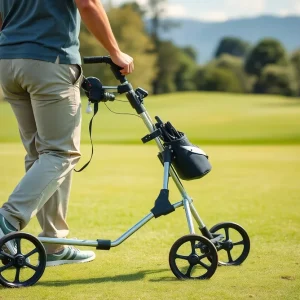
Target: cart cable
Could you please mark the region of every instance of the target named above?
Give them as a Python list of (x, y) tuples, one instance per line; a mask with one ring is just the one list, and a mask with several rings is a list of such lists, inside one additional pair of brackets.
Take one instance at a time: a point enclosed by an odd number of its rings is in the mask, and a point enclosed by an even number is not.
[[(89, 123), (89, 132), (90, 142), (92, 147), (91, 154), (89, 161), (82, 167), (78, 170), (74, 169), (74, 171), (78, 173), (83, 171), (90, 163), (92, 159), (94, 151), (93, 141), (92, 140), (92, 130), (93, 120), (96, 115), (98, 111), (99, 105), (99, 103), (95, 102), (94, 105), (94, 113)], [(122, 115), (127, 115), (134, 116), (140, 118), (141, 118), (139, 115), (130, 113), (124, 113), (116, 112), (110, 109), (108, 105), (104, 102), (105, 105), (107, 109), (111, 112), (115, 114)], [(114, 101), (124, 102), (128, 102), (123, 100), (118, 100), (117, 99)], [(87, 109), (87, 112), (93, 112), (91, 111)], [(89, 105), (88, 107), (90, 107)], [(89, 104), (90, 106), (90, 103)]]

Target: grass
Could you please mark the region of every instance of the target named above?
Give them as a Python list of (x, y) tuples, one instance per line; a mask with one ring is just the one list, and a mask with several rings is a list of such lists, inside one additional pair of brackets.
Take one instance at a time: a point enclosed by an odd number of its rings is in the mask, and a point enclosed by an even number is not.
[[(121, 245), (109, 251), (98, 251), (96, 259), (93, 263), (53, 268), (48, 268), (39, 282), (33, 287), (13, 290), (0, 287), (0, 299), (178, 299), (299, 299), (300, 283), (300, 234), (299, 203), (300, 187), (299, 183), (300, 155), (300, 145), (278, 146), (272, 145), (252, 146), (223, 146), (210, 145), (203, 148), (209, 155), (214, 170), (206, 177), (198, 181), (183, 183), (194, 200), (199, 213), (208, 227), (223, 221), (234, 221), (246, 228), (251, 240), (251, 253), (242, 266), (236, 267), (219, 267), (213, 277), (207, 281), (178, 281), (168, 267), (168, 253), (173, 243), (188, 232), (183, 210), (179, 209), (171, 215), (153, 220)], [(162, 170), (156, 156), (157, 149), (151, 145), (104, 145), (96, 145), (94, 161), (84, 173), (74, 175), (74, 181), (69, 211), (70, 236), (89, 239), (106, 238), (114, 240), (148, 213), (151, 209), (161, 187), (162, 179)], [(0, 198), (5, 200), (23, 174), (22, 158), (24, 154), (21, 144), (7, 144), (0, 145), (0, 166), (2, 170), (0, 185)], [(25, 231), (35, 234), (40, 233), (37, 222), (34, 218)], [(181, 200), (177, 191), (171, 183), (171, 202)], [(83, 145), (83, 152), (88, 153), (90, 149), (88, 145)]]
[[(210, 93), (194, 93), (181, 93), (150, 97), (145, 99), (146, 106), (151, 116), (159, 115), (165, 121), (171, 121), (176, 128), (187, 133), (191, 141), (200, 144), (300, 144), (300, 99), (282, 97)], [(139, 119), (133, 116), (112, 114), (101, 103), (99, 113), (94, 122), (93, 137), (94, 143), (110, 143), (141, 144), (140, 138), (147, 134), (145, 127)], [(5, 130), (0, 131), (0, 142), (14, 142), (19, 141), (17, 125), (7, 103), (0, 102), (0, 117), (2, 129), (5, 125)], [(113, 111), (130, 113), (134, 112), (128, 103), (116, 102), (107, 104)], [(82, 143), (89, 143), (88, 124), (91, 116), (84, 114), (83, 120)], [(88, 101), (83, 100), (84, 109)]]
[[(158, 114), (164, 121), (170, 120), (179, 130), (186, 132), (191, 141), (201, 146), (209, 154), (213, 169), (209, 175), (198, 181), (184, 182), (185, 187), (194, 200), (197, 210), (208, 227), (223, 221), (233, 221), (246, 228), (251, 240), (251, 250), (249, 256), (241, 267), (220, 267), (209, 281), (178, 281), (169, 269), (168, 256), (171, 247), (177, 239), (189, 232), (182, 207), (171, 215), (153, 220), (122, 244), (110, 251), (99, 251), (94, 263), (47, 268), (41, 280), (33, 287), (13, 290), (0, 287), (0, 300), (7, 299), (152, 299), (299, 299), (300, 285), (300, 236), (299, 201), (300, 189), (299, 180), (300, 158), (300, 103), (298, 99), (269, 96), (237, 95), (210, 93), (180, 93), (146, 98), (146, 105), (152, 117)], [(141, 121), (136, 117), (113, 115), (101, 104), (99, 116), (94, 121), (93, 139), (96, 144), (94, 158), (91, 165), (83, 173), (74, 175), (68, 221), (71, 229), (70, 236), (82, 239), (116, 239), (150, 211), (162, 185), (162, 169), (156, 155), (158, 150), (151, 144), (141, 145), (140, 140), (147, 132)], [(7, 103), (0, 102), (0, 117), (2, 129), (0, 133), (0, 166), (2, 170), (0, 184), (0, 198), (5, 201), (24, 173), (23, 161), (24, 151), (20, 144), (16, 122)], [(84, 165), (90, 153), (88, 130), (89, 115), (83, 115), (82, 159), (78, 166)], [(131, 107), (125, 103), (117, 102), (108, 104), (115, 111), (132, 113)], [(37, 235), (41, 229), (34, 218), (24, 231)], [(171, 181), (170, 186), (170, 198), (172, 202), (180, 201), (180, 195)]]

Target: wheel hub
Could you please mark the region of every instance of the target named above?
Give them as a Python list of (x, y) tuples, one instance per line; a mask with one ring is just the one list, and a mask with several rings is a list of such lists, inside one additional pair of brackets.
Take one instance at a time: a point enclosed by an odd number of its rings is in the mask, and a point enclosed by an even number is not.
[(233, 244), (231, 240), (227, 240), (227, 241), (222, 242), (222, 248), (226, 250), (232, 250), (233, 248)]
[(199, 256), (196, 254), (191, 254), (188, 259), (189, 263), (192, 265), (196, 265), (199, 261)]
[(16, 255), (15, 260), (14, 262), (16, 267), (22, 267), (24, 266), (26, 261), (25, 257), (21, 254), (17, 254), (19, 255)]

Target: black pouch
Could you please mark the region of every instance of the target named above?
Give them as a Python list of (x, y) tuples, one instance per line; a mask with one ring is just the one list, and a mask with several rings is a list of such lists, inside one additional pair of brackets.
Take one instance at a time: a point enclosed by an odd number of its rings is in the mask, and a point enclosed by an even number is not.
[(179, 176), (183, 180), (192, 180), (201, 178), (210, 172), (212, 168), (207, 156), (204, 151), (197, 146), (193, 145), (188, 139), (185, 134), (181, 133), (183, 137), (170, 142), (166, 142), (163, 144), (167, 147), (171, 146), (173, 153), (172, 164)]

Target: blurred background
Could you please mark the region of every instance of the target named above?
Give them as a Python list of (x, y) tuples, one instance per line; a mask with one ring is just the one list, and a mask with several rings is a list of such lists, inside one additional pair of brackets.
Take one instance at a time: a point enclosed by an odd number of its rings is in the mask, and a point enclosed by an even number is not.
[[(208, 1), (188, 0), (138, 0), (134, 2), (125, 0), (102, 0), (121, 49), (135, 58), (135, 71), (128, 78), (134, 87), (144, 87), (152, 96), (146, 99), (146, 106), (151, 115), (160, 115), (166, 122), (168, 117), (181, 131), (186, 131), (193, 142), (212, 144), (300, 144), (300, 38), (299, 34), (300, 22), (300, 0), (255, 0), (243, 2), (236, 0), (212, 0)], [(113, 114), (109, 111), (101, 108), (101, 120), (96, 122), (93, 137), (95, 143), (115, 143), (138, 144), (145, 131), (137, 118)], [(0, 142), (15, 142), (19, 140), (16, 124), (9, 107), (4, 101), (0, 101), (0, 111), (1, 123), (5, 124), (12, 123), (5, 131), (0, 132)], [(82, 24), (80, 39), (82, 56), (107, 55), (107, 53)], [(99, 77), (104, 85), (118, 85), (109, 68), (104, 65), (83, 65), (85, 76)], [(120, 102), (115, 102), (108, 105), (115, 113), (133, 113), (131, 106)], [(90, 143), (87, 128), (90, 116), (84, 115), (82, 143)], [(87, 100), (83, 100), (84, 107)]]
[[(145, 99), (145, 105), (151, 117), (158, 115), (165, 122), (170, 121), (176, 129), (186, 133), (190, 141), (202, 148), (209, 156), (213, 171), (201, 181), (184, 182), (196, 205), (208, 228), (220, 221), (231, 220), (243, 226), (251, 238), (251, 253), (243, 268), (220, 268), (212, 281), (179, 285), (171, 276), (166, 258), (173, 242), (187, 231), (185, 219), (178, 212), (169, 218), (158, 218), (128, 243), (112, 252), (100, 253), (95, 263), (88, 266), (61, 269), (59, 278), (56, 271), (49, 270), (42, 284), (29, 290), (27, 298), (48, 299), (53, 296), (53, 286), (64, 295), (68, 294), (75, 299), (86, 299), (88, 294), (98, 295), (100, 291), (105, 291), (104, 299), (149, 299), (182, 299), (183, 294), (189, 299), (199, 299), (199, 286), (204, 299), (299, 299), (300, 281), (299, 265), (300, 257), (299, 179), (300, 155), (300, 0), (140, 0), (136, 2), (120, 0), (103, 1), (114, 32), (122, 50), (135, 58), (135, 72), (127, 77), (136, 89), (139, 85), (150, 92), (150, 96)], [(161, 164), (157, 158), (153, 141), (143, 146), (141, 140), (148, 132), (124, 96), (116, 96), (119, 101), (100, 103), (99, 112), (94, 120), (92, 137), (95, 145), (93, 160), (85, 172), (75, 175), (69, 210), (70, 237), (117, 237), (148, 211), (157, 195), (162, 181)], [(24, 173), (23, 162), (24, 150), (21, 144), (16, 120), (7, 102), (0, 100), (0, 166), (2, 171), (0, 181), (0, 199), (6, 199)], [(82, 56), (108, 55), (82, 24), (80, 39)], [(84, 65), (84, 75), (99, 77), (104, 85), (118, 85), (107, 65)], [(83, 114), (81, 158), (78, 169), (89, 159), (91, 150), (88, 126), (92, 115)], [(170, 181), (171, 202), (178, 201), (180, 196)], [(39, 227), (35, 219), (28, 227), (29, 232), (37, 234)], [(13, 299), (11, 292), (0, 290), (3, 299)], [(82, 93), (83, 113), (88, 100)], [(19, 295), (19, 299), (26, 298), (26, 292), (22, 289)], [(83, 215), (83, 202), (88, 209)]]
[[(300, 21), (300, 2), (296, 0), (281, 1), (277, 0), (256, 0), (243, 2), (236, 0), (218, 0), (204, 1), (188, 0), (184, 1), (172, 0), (139, 0), (135, 2), (123, 0), (103, 1), (107, 10), (113, 29), (122, 49), (134, 56), (137, 68), (131, 79), (155, 94), (194, 90), (245, 93), (278, 94), (288, 96), (300, 96), (300, 39), (299, 35)], [(83, 28), (81, 36), (81, 51), (83, 55), (98, 55), (104, 53), (90, 34)], [(96, 73), (106, 82), (111, 79), (111, 75), (96, 67), (84, 67), (87, 73)]]

